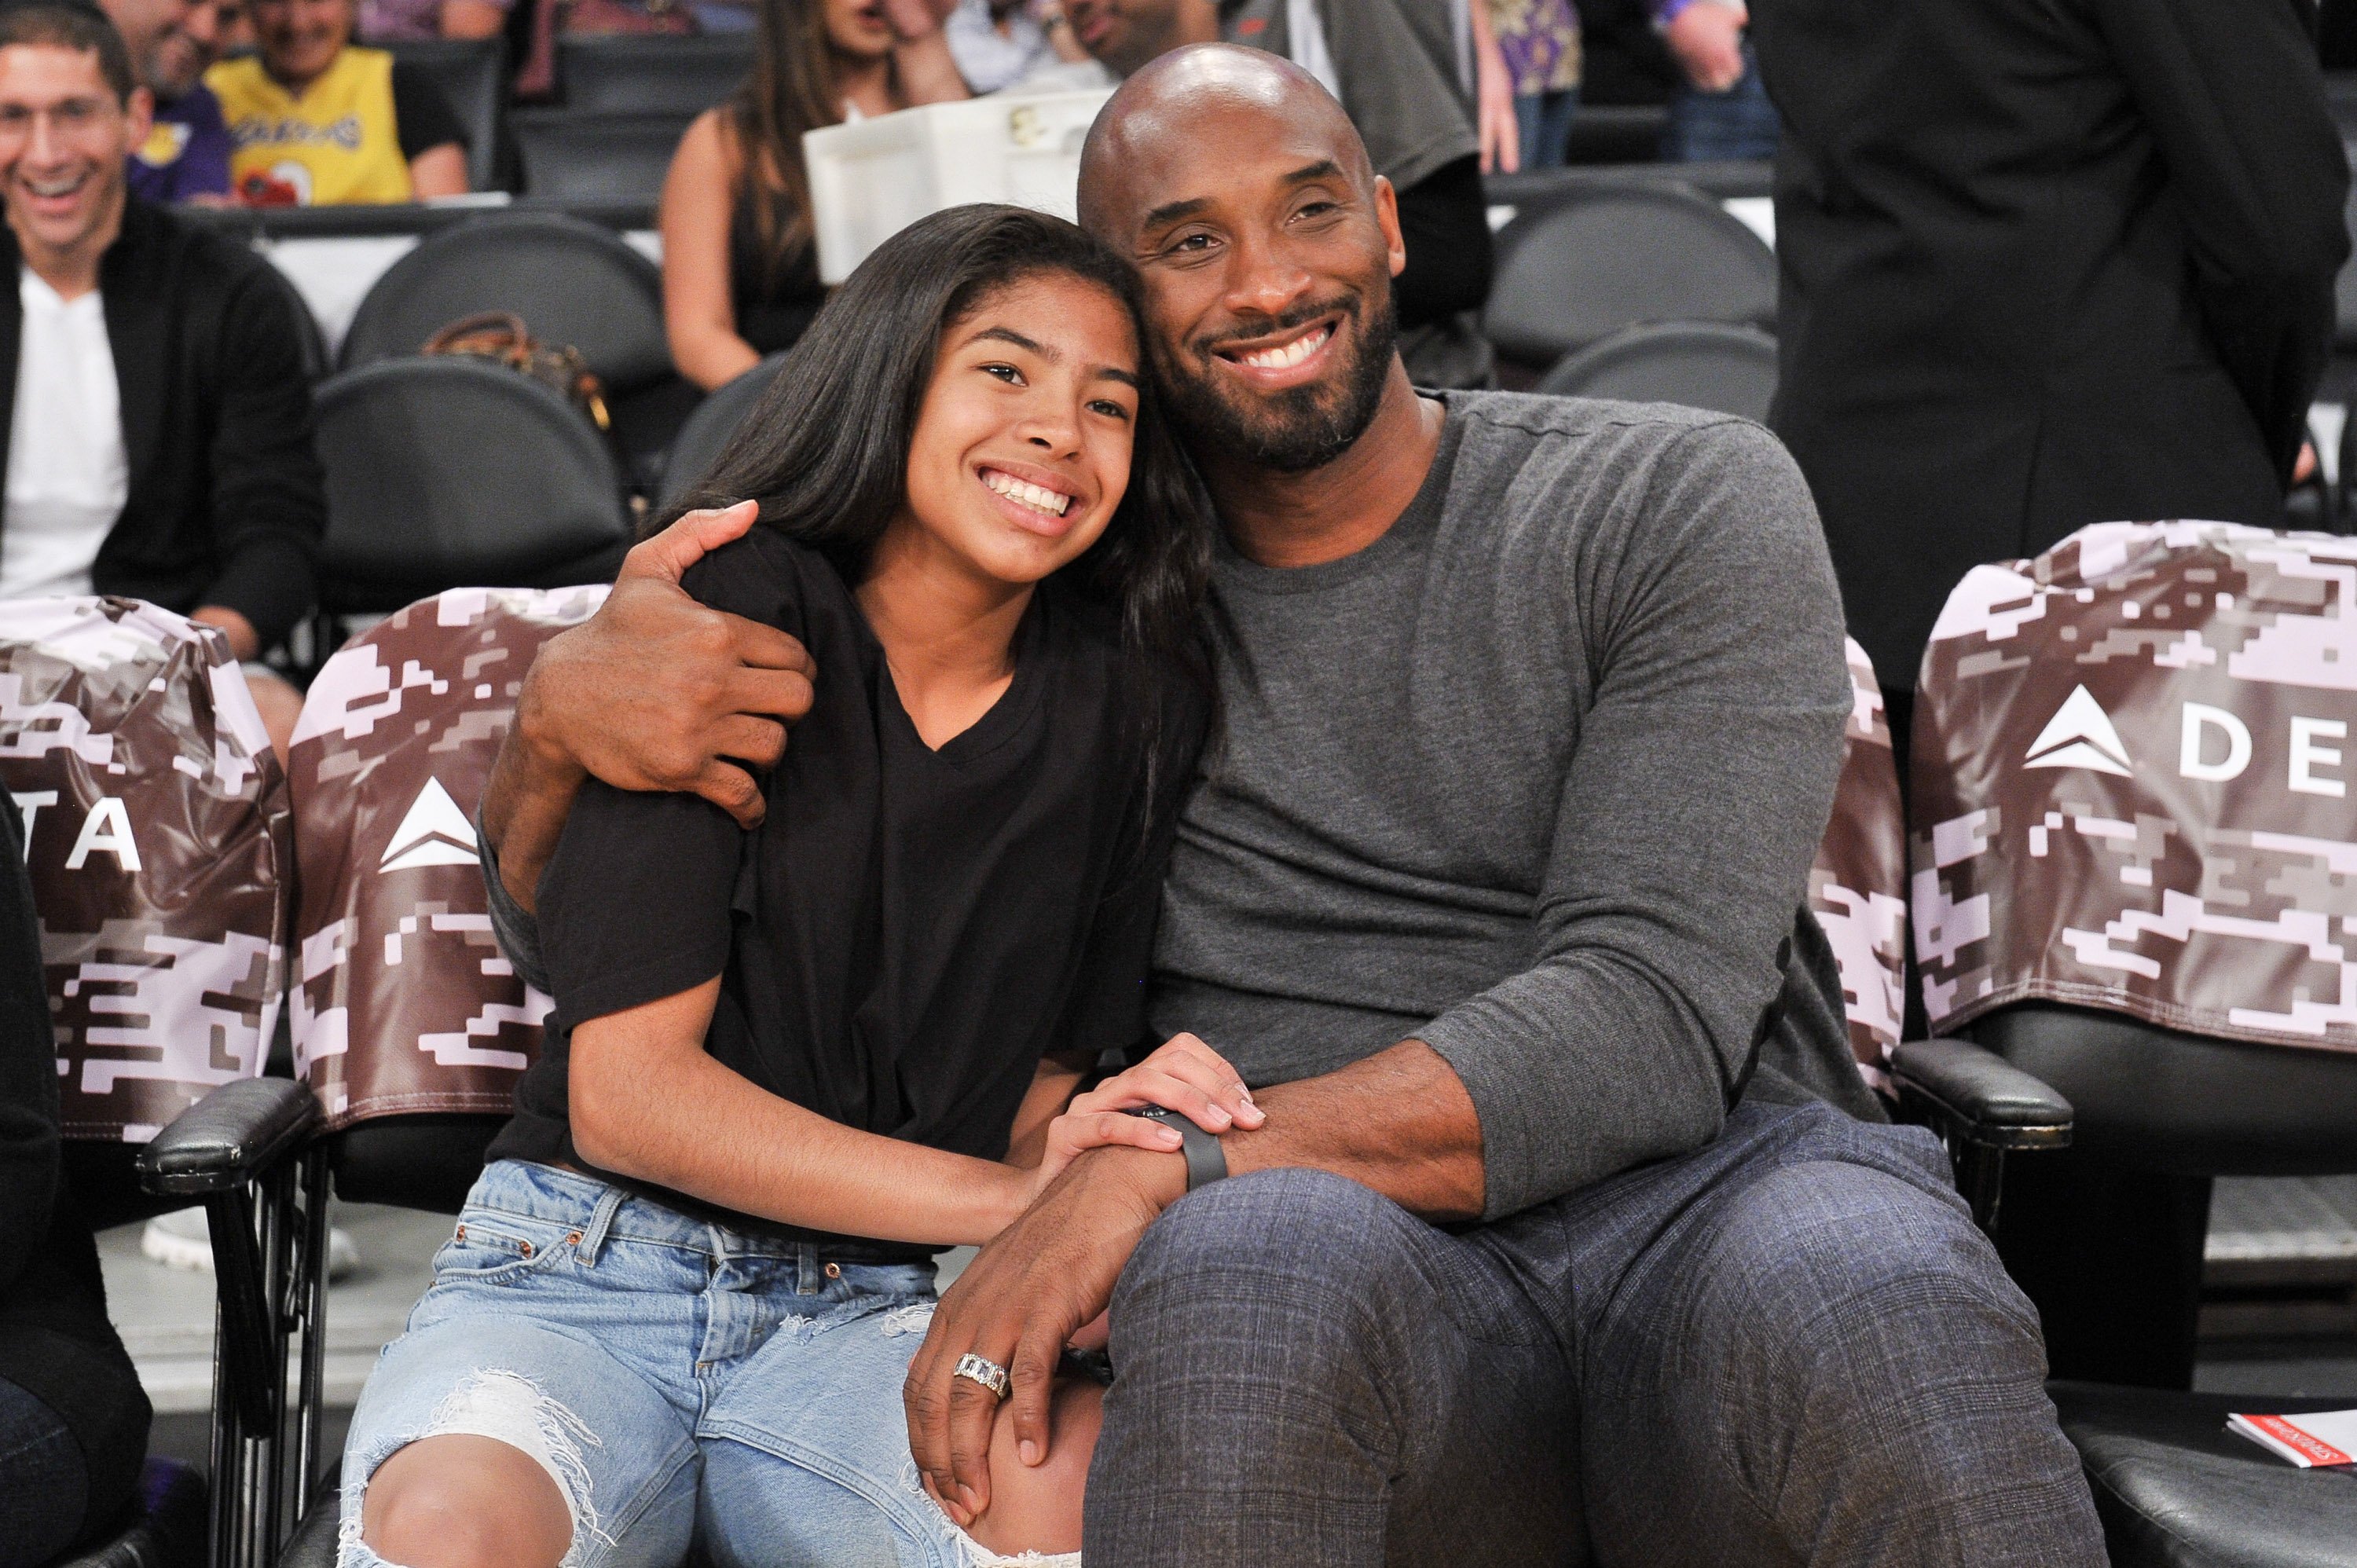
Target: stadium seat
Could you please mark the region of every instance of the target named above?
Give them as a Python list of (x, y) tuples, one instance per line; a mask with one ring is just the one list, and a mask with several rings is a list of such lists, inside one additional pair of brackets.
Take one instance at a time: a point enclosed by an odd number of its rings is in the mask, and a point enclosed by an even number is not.
[(582, 113), (567, 109), (522, 111), (511, 117), (523, 195), (541, 200), (580, 203), (651, 204), (658, 200), (671, 160), (694, 115), (673, 113)]
[(1676, 403), (1765, 421), (1779, 377), (1775, 338), (1752, 327), (1679, 322), (1631, 327), (1566, 357), (1538, 382), (1537, 392), (1562, 395)]
[[(0, 609), (0, 779), (20, 803), (51, 1012), (57, 1024), (66, 1187), (93, 1229), (203, 1202), (218, 1271), (221, 1386), (213, 1418), (210, 1529), (191, 1526), (206, 1511), (201, 1484), (177, 1466), (151, 1463), (134, 1509), (106, 1541), (65, 1562), (118, 1568), (189, 1562), (189, 1535), (210, 1536), (212, 1563), (236, 1568), (284, 1515), (278, 1456), (288, 1402), (287, 1350), (300, 1337), (307, 1386), (317, 1387), (316, 1301), (292, 1283), (326, 1240), (321, 1190), (298, 1153), (317, 1110), (301, 1085), (261, 1077), (285, 990), (292, 826), (287, 788), (245, 685), (219, 634), (140, 601), (85, 596), (11, 601)], [(316, 1399), (310, 1424), (297, 1423), (296, 1448), (317, 1446)]]
[(556, 43), (557, 81), (565, 109), (575, 113), (658, 114), (691, 117), (721, 102), (745, 79), (754, 61), (754, 38), (748, 32), (700, 36), (563, 36)]
[(662, 454), (694, 402), (694, 389), (673, 371), (662, 319), (660, 269), (608, 229), (555, 213), (500, 213), (474, 219), (426, 238), (386, 272), (364, 296), (343, 342), (340, 361), (347, 370), (390, 357), (414, 355), (432, 334), (449, 322), (481, 311), (511, 311), (542, 343), (575, 347), (602, 383), (615, 434), (635, 489), (652, 490)]
[(557, 393), (502, 366), (460, 356), (384, 360), (340, 372), (317, 390), (317, 443), (326, 478), (328, 521), (321, 553), (322, 605), (334, 616), (387, 611), (445, 587), (476, 583), (542, 587), (606, 580), (617, 564), (631, 532), (619, 470), (606, 439)]
[[(606, 590), (592, 586), (544, 592), (458, 588), (405, 607), (337, 653), (312, 684), (291, 748), (302, 896), (293, 929), (306, 962), (292, 989), (297, 1068), (327, 1111), (324, 1146), (339, 1197), (455, 1214), (482, 1165), (485, 1148), (511, 1110), (515, 1080), (536, 1049), (551, 1002), (516, 978), (491, 937), (471, 822), (529, 664), (544, 640), (593, 614)], [(288, 1547), (287, 1568), (334, 1561), (336, 1504), (322, 1468), (303, 1477), (314, 1505)]]
[(395, 41), (384, 46), (398, 64), (416, 70), (437, 86), (467, 135), (468, 188), (476, 192), (500, 189), (509, 186), (504, 116), (508, 78), (506, 41), (498, 38)]
[(1484, 318), (1485, 331), (1503, 358), (1541, 372), (1562, 358), (1624, 328), (1649, 322), (1708, 321), (1757, 326), (1771, 325), (1776, 306), (1777, 277), (1774, 255), (1751, 230), (1711, 200), (1689, 189), (1633, 185), (1591, 191), (1510, 223), (1499, 235), (1495, 280)]
[(683, 425), (672, 447), (665, 467), (661, 502), (666, 508), (678, 502), (713, 467), (738, 428), (762, 399), (788, 356), (782, 352), (769, 356), (729, 382), (709, 394)]
[[(1916, 714), (1912, 811), (1914, 943), (1929, 1017), (2066, 1098), (2074, 1114), (2071, 1154), (2015, 1162), (1996, 1236), (2054, 1337), (2069, 1323), (2107, 1356), (2117, 1340), (2183, 1346), (2179, 1380), (2187, 1378), (2210, 1177), (2357, 1173), (2357, 973), (2341, 946), (2357, 822), (2334, 738), (2357, 716), (2342, 665), (2357, 543), (2218, 524), (2097, 524), (2030, 561), (1975, 568), (1951, 596), (1926, 655)], [(2357, 1557), (2357, 1491), (2343, 1477), (2295, 1468), (2222, 1432), (2224, 1412), (2280, 1412), (2342, 1404), (2064, 1381), (2050, 1391), (2086, 1469), (2118, 1568), (2201, 1563), (2306, 1568)], [(2104, 1184), (2126, 1180), (2137, 1198), (2120, 1223), (2153, 1230), (2159, 1242), (2123, 1268)], [(1996, 1187), (1986, 1171), (1964, 1184), (1993, 1223)], [(2051, 1279), (2083, 1300), (2041, 1296)]]

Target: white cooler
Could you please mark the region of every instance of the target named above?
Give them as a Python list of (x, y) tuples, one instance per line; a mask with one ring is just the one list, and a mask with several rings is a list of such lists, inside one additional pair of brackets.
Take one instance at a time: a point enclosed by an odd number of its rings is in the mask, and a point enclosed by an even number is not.
[(1111, 95), (1110, 89), (1024, 97), (994, 96), (924, 106), (809, 132), (803, 138), (821, 277), (828, 285), (839, 284), (881, 242), (917, 220), (946, 208), (974, 202), (1005, 202), (1074, 218), (1081, 148), (1095, 114)]

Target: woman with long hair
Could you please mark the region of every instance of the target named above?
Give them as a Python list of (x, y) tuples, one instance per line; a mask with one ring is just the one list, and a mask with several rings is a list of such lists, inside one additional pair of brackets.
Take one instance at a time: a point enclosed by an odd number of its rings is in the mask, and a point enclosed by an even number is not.
[(702, 799), (583, 786), (536, 897), (555, 1013), (425, 1295), (363, 1391), (345, 1454), (347, 1566), (677, 1563), (693, 1538), (718, 1563), (975, 1566), (1007, 1553), (1075, 1552), (1100, 1390), (1074, 1378), (1058, 1394), (1059, 1443), (1036, 1467), (1004, 1455), (1005, 1484), (967, 1532), (920, 1487), (900, 1391), (931, 1308), (935, 1251), (991, 1239), (1082, 1149), (1115, 1142), (1178, 1153), (1178, 1134), (1125, 1110), (1160, 1104), (1217, 1130), (1262, 1122), (1229, 1065), (1182, 1036), (1085, 1095), (1082, 1078), (1107, 1055), (1135, 1058), (1163, 866), (1211, 705), (1196, 613), (1213, 538), (1207, 499), (1151, 398), (1136, 283), (1121, 259), (1064, 220), (1009, 207), (965, 207), (926, 219), (880, 247), (826, 306), (691, 507), (749, 501), (756, 526), (690, 569), (683, 586), (706, 603), (794, 634), (816, 660), (813, 703), (765, 785), (768, 816), (750, 832)]
[(693, 122), (674, 156), (661, 199), (666, 329), (675, 365), (683, 376), (709, 391), (750, 369), (763, 355), (788, 349), (811, 324), (825, 296), (818, 274), (802, 137), (812, 129), (969, 95), (925, 0), (760, 0), (754, 70), (735, 96)]

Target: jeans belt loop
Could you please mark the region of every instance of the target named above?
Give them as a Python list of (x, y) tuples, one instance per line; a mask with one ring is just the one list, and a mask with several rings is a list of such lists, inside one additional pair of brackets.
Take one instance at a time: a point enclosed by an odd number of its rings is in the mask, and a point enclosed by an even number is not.
[(576, 1256), (583, 1266), (595, 1267), (616, 1215), (628, 1195), (619, 1187), (608, 1187), (600, 1197), (576, 1247)]
[(796, 1244), (797, 1277), (797, 1294), (804, 1295), (823, 1294), (824, 1284), (818, 1248), (815, 1243), (804, 1241)]

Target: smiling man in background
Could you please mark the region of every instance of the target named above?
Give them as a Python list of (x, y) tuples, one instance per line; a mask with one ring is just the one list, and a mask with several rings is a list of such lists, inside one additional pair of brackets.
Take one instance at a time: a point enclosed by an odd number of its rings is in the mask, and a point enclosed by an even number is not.
[(133, 147), (129, 167), (130, 192), (143, 200), (161, 205), (192, 200), (228, 199), (231, 140), (218, 101), (200, 79), (215, 57), (219, 23), (218, 0), (101, 0), (102, 7), (122, 34), (138, 80), (154, 97), (153, 124), (147, 135)]

